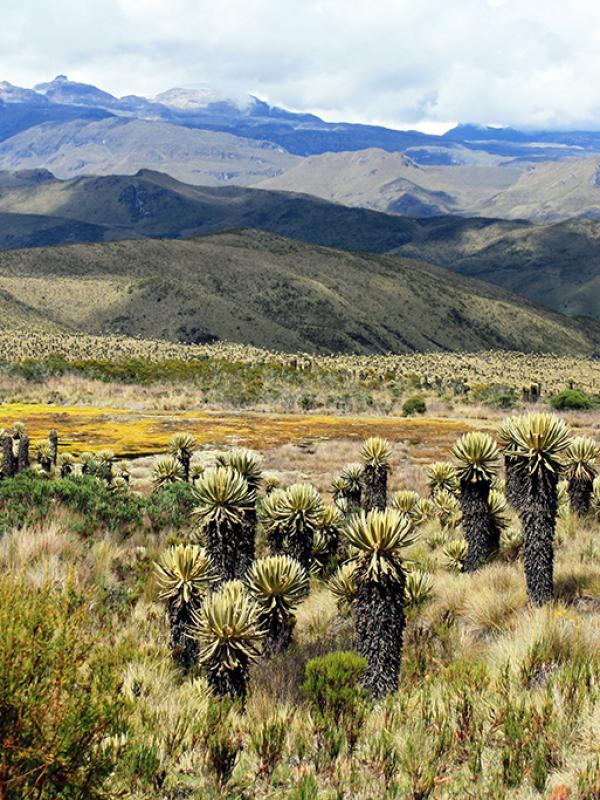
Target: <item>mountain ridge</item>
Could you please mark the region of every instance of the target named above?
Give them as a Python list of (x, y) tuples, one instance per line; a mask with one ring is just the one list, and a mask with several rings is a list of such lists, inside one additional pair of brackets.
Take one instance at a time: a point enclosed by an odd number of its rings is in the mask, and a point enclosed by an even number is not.
[[(532, 161), (563, 158), (567, 155), (580, 156), (582, 152), (600, 154), (600, 131), (538, 131), (529, 133), (508, 128), (495, 128), (470, 124), (460, 124), (442, 136), (357, 123), (328, 122), (311, 113), (290, 111), (267, 103), (252, 96), (245, 111), (229, 98), (216, 95), (212, 102), (187, 108), (179, 108), (159, 102), (160, 95), (153, 98), (129, 95), (119, 98), (92, 85), (72, 81), (60, 74), (54, 80), (37, 85), (39, 97), (49, 99), (48, 109), (55, 105), (53, 119), (70, 114), (69, 118), (91, 111), (166, 121), (179, 125), (232, 133), (246, 138), (271, 141), (283, 147), (290, 153), (301, 156), (378, 147), (391, 152), (411, 151), (414, 160), (424, 159), (425, 163), (446, 163), (453, 158), (460, 158), (461, 147), (475, 152), (482, 151), (501, 159), (525, 159)], [(0, 138), (6, 138), (45, 119), (32, 115), (10, 120), (6, 117), (6, 104), (0, 100)], [(24, 100), (30, 90), (14, 87)], [(184, 92), (186, 87), (174, 87), (161, 95), (175, 91)], [(13, 117), (17, 103), (11, 103)]]
[(134, 176), (83, 177), (61, 181), (42, 171), (0, 174), (0, 249), (161, 237), (180, 239), (232, 229), (254, 228), (311, 244), (353, 251), (391, 253), (442, 267), (492, 283), (564, 313), (600, 318), (600, 221), (583, 219), (539, 225), (528, 222), (450, 216), (422, 218), (404, 217), (333, 203), (307, 195), (244, 187), (200, 187), (180, 183), (168, 175), (143, 170)]
[(510, 128), (461, 124), (441, 135), (364, 124), (326, 121), (311, 113), (287, 111), (248, 94), (235, 97), (206, 86), (168, 89), (151, 98), (132, 95), (117, 97), (91, 84), (77, 82), (61, 75), (30, 90), (0, 82), (0, 169), (49, 169), (62, 178), (84, 175), (136, 174), (140, 168), (166, 172), (180, 180), (198, 185), (230, 185), (253, 186), (310, 194), (334, 201), (399, 215), (422, 217), (448, 214), (513, 219), (558, 220), (577, 216), (600, 217), (600, 187), (594, 178), (600, 168), (600, 131), (520, 131)]
[(428, 166), (417, 164), (404, 154), (393, 154), (376, 149), (351, 153), (328, 153), (303, 159), (279, 175), (267, 178), (255, 184), (261, 188), (308, 193), (327, 200), (368, 208), (386, 213), (401, 213), (413, 216), (478, 216), (497, 219), (526, 219), (542, 222), (565, 220), (577, 217), (600, 218), (600, 156), (572, 158), (520, 167), (507, 163), (501, 166), (481, 164), (448, 166)]

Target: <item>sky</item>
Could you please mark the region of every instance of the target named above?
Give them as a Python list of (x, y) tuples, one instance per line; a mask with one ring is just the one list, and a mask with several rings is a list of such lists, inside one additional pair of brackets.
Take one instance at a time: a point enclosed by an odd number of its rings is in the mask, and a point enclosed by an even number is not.
[(102, 0), (52, 0), (0, 0), (0, 78), (28, 88), (62, 73), (74, 80), (93, 83), (115, 94), (154, 95), (174, 86), (207, 85), (235, 97), (247, 92), (292, 110), (311, 111), (329, 120), (357, 121), (440, 132), (460, 121), (530, 128), (600, 129), (600, 4), (594, 0), (347, 0)]

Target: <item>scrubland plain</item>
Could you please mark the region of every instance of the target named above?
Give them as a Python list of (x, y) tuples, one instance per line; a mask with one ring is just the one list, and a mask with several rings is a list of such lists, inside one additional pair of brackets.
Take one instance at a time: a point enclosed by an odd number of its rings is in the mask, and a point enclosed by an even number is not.
[[(21, 420), (31, 440), (32, 469), (0, 482), (0, 625), (6, 636), (0, 659), (1, 789), (5, 798), (123, 798), (130, 800), (225, 798), (489, 798), (594, 800), (600, 796), (600, 493), (595, 491), (589, 513), (575, 513), (563, 485), (558, 494), (553, 600), (540, 608), (528, 601), (521, 517), (508, 506), (503, 507), (499, 550), (492, 560), (473, 573), (461, 571), (464, 535), (458, 496), (435, 501), (430, 478), (431, 462), (457, 461), (450, 451), (460, 435), (477, 430), (496, 436), (505, 415), (547, 411), (564, 388), (584, 398), (586, 408), (559, 411), (572, 435), (596, 436), (600, 418), (596, 405), (597, 367), (593, 360), (495, 354), (323, 359), (235, 348), (185, 348), (123, 340), (103, 341), (101, 348), (120, 348), (116, 359), (79, 336), (60, 351), (54, 339), (42, 338), (19, 349), (1, 340), (0, 407), (3, 428), (22, 438)], [(240, 444), (262, 453), (255, 556), (262, 560), (273, 550), (265, 506), (274, 487), (311, 483), (326, 503), (337, 499), (336, 479), (348, 463), (360, 461), (362, 439), (382, 435), (390, 442), (387, 491), (390, 503), (416, 502), (410, 524), (411, 542), (402, 553), (403, 568), (422, 582), (405, 597), (406, 624), (398, 689), (386, 697), (372, 697), (359, 686), (346, 652), (358, 649), (354, 607), (333, 590), (332, 573), (344, 559), (343, 550), (329, 563), (314, 549), (309, 593), (295, 603), (291, 645), (280, 653), (252, 657), (245, 697), (215, 698), (210, 670), (198, 661), (186, 672), (173, 656), (173, 627), (160, 596), (164, 589), (154, 565), (171, 549), (202, 541), (202, 527), (194, 513), (213, 463), (223, 464)], [(165, 467), (164, 451), (177, 452), (181, 464), (184, 440), (173, 450), (172, 435), (180, 430), (194, 435), (189, 484), (182, 480), (177, 462)], [(310, 677), (316, 658), (338, 653), (327, 691)], [(49, 429), (59, 432), (57, 469), (44, 467)], [(502, 470), (493, 484), (502, 494)], [(541, 397), (530, 403), (540, 381)]]

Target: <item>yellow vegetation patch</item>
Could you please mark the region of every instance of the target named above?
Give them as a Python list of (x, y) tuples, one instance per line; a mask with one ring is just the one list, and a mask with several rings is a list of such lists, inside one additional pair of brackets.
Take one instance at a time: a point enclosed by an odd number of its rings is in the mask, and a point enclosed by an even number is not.
[(371, 435), (383, 435), (394, 441), (403, 441), (416, 450), (426, 445), (428, 454), (444, 454), (458, 435), (469, 428), (469, 424), (445, 420), (390, 417), (340, 417), (319, 415), (277, 414), (250, 412), (226, 412), (212, 413), (193, 411), (175, 413), (159, 412), (149, 413), (120, 409), (83, 406), (57, 406), (41, 404), (8, 404), (1, 407), (0, 426), (8, 428), (18, 419), (26, 423), (32, 442), (45, 439), (50, 428), (58, 429), (62, 449), (78, 454), (83, 451), (110, 448), (120, 457), (162, 452), (174, 432), (184, 430), (194, 434), (199, 444), (212, 446), (240, 444), (264, 450), (289, 442), (324, 439), (363, 439)]

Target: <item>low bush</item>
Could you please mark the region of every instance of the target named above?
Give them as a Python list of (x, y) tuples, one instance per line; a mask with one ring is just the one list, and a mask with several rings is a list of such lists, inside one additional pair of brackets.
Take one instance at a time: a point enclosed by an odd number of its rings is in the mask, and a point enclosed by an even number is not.
[(152, 492), (146, 501), (146, 509), (152, 529), (158, 531), (167, 528), (181, 529), (187, 525), (192, 511), (196, 504), (193, 485), (179, 481), (160, 488)]
[(503, 409), (511, 409), (517, 406), (517, 394), (514, 388), (505, 385), (497, 384), (481, 385), (474, 387), (471, 393), (471, 398), (476, 401), (480, 402), (489, 407)]
[(52, 497), (49, 481), (40, 478), (30, 471), (26, 471), (17, 475), (16, 477), (0, 481), (0, 533), (32, 523), (44, 518), (48, 513)]
[(574, 389), (566, 389), (551, 397), (549, 401), (551, 406), (557, 410), (588, 410), (594, 407), (594, 403), (583, 391)]
[(416, 414), (421, 414), (425, 413), (427, 409), (425, 401), (421, 396), (416, 395), (409, 398), (403, 403), (402, 410), (404, 415), (408, 416)]
[(90, 520), (93, 527), (102, 525), (112, 530), (128, 531), (141, 524), (144, 504), (143, 498), (131, 492), (125, 488), (119, 489), (109, 488), (102, 482), (86, 476), (75, 476), (77, 477), (47, 482), (54, 497), (60, 502), (64, 503), (69, 509), (80, 513)]
[(3, 641), (0, 650), (0, 796), (6, 800), (20, 800), (31, 797), (47, 800), (97, 800), (110, 797), (105, 785), (115, 766), (116, 758), (110, 747), (104, 746), (108, 738), (123, 734), (125, 706), (119, 691), (120, 674), (112, 660), (113, 650), (98, 642), (94, 619), (89, 613), (88, 599), (68, 589), (57, 589), (47, 584), (35, 590), (21, 579), (4, 576), (0, 578), (0, 627)]
[(0, 534), (10, 529), (42, 520), (46, 517), (53, 503), (61, 503), (70, 510), (84, 516), (90, 529), (102, 526), (123, 532), (141, 524), (144, 504), (143, 498), (124, 489), (109, 488), (102, 482), (91, 476), (76, 476), (62, 479), (52, 480), (41, 478), (32, 471), (25, 471), (12, 478), (0, 481)]
[(335, 652), (310, 660), (305, 666), (305, 679), (301, 690), (316, 714), (330, 716), (338, 724), (344, 715), (352, 714), (365, 695), (364, 689), (359, 687), (359, 680), (367, 665), (366, 660), (354, 652)]
[(345, 743), (349, 752), (354, 751), (367, 710), (366, 701), (367, 693), (358, 683), (367, 665), (366, 660), (354, 652), (335, 652), (310, 660), (306, 665), (302, 692), (309, 701), (314, 721), (319, 751), (326, 764), (328, 760), (336, 758), (342, 751)]

